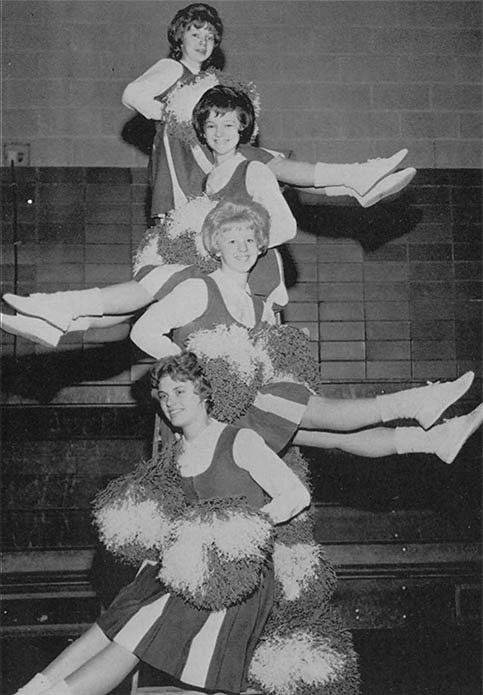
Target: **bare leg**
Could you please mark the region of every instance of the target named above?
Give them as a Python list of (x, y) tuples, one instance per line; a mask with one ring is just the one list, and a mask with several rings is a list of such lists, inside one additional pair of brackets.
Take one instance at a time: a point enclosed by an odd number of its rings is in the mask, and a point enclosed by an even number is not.
[(290, 184), (303, 187), (318, 187), (345, 186), (353, 190), (360, 195), (364, 195), (379, 181), (393, 172), (407, 155), (407, 150), (403, 149), (390, 157), (376, 160), (371, 160), (365, 163), (340, 164), (336, 163), (324, 163), (318, 162), (314, 164), (292, 160), (281, 157), (275, 157), (268, 164), (278, 179)]
[(117, 643), (110, 643), (107, 647), (82, 666), (65, 680), (74, 695), (105, 695), (120, 683), (139, 663), (139, 659), (133, 654)]
[(112, 643), (95, 623), (87, 631), (71, 644), (43, 670), (43, 674), (52, 682), (64, 679), (90, 660), (104, 649)]
[(348, 399), (326, 398), (322, 396), (310, 396), (306, 411), (300, 423), (300, 428), (310, 430), (353, 431), (371, 425), (376, 424), (382, 420), (376, 398)]
[(397, 453), (395, 437), (395, 429), (381, 427), (352, 433), (346, 433), (342, 434), (336, 433), (315, 431), (299, 430), (292, 442), (296, 445), (327, 449), (331, 448), (364, 457), (373, 458), (393, 455)]
[(136, 281), (132, 280), (122, 283), (106, 287), (100, 288), (102, 306), (104, 314), (125, 314), (133, 312), (145, 307), (153, 301), (152, 295), (146, 291), (142, 285)]

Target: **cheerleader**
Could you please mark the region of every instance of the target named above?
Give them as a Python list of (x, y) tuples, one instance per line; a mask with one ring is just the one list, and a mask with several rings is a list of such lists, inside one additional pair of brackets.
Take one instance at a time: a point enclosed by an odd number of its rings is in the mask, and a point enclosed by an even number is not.
[[(483, 404), (467, 415), (432, 428), (442, 413), (468, 390), (474, 378), (473, 372), (468, 372), (452, 383), (435, 384), (371, 398), (337, 399), (316, 395), (303, 383), (273, 379), (260, 390), (248, 411), (238, 422), (259, 432), (274, 451), (280, 451), (289, 443), (325, 448), (337, 448), (366, 457), (383, 456), (419, 451), (433, 453), (447, 463), (452, 462), (468, 437), (481, 425), (483, 418)], [(268, 245), (269, 216), (260, 204), (248, 201), (242, 203), (226, 200), (221, 202), (207, 216), (202, 229), (203, 242), (209, 253), (219, 261), (219, 268), (204, 278), (192, 278), (181, 283), (146, 311), (133, 328), (130, 338), (144, 351), (157, 359), (167, 354), (178, 353), (197, 331), (214, 329), (220, 325), (236, 325), (253, 329), (261, 322), (275, 323), (271, 307), (257, 297), (252, 297), (247, 281), (251, 270)], [(354, 430), (396, 419), (416, 419), (422, 427), (376, 428), (359, 432)]]
[[(201, 77), (206, 74), (207, 89), (211, 85), (209, 73), (204, 72), (219, 62), (219, 53), (223, 32), (223, 24), (216, 10), (205, 3), (195, 3), (179, 10), (168, 27), (169, 58), (160, 60), (127, 86), (122, 97), (123, 104), (157, 123), (149, 167), (152, 190), (152, 217), (158, 217), (192, 197), (201, 194), (204, 179), (214, 165), (211, 154), (203, 145), (186, 143), (170, 126), (167, 114), (174, 89), (185, 83), (193, 83), (195, 76)], [(377, 159), (361, 164), (330, 164), (319, 162), (315, 164), (286, 159), (277, 153), (254, 147), (247, 143), (241, 148), (245, 157), (266, 163), (280, 181), (299, 187), (309, 187), (311, 192), (335, 196), (345, 195), (354, 197), (364, 207), (368, 207), (404, 188), (414, 177), (415, 171), (412, 167), (393, 174), (407, 154), (406, 148), (388, 158)], [(197, 96), (192, 105), (201, 94), (202, 84), (200, 80), (195, 83)], [(179, 111), (189, 110), (184, 100)]]
[(253, 431), (224, 425), (210, 417), (211, 387), (192, 352), (162, 360), (152, 371), (156, 394), (165, 417), (181, 434), (170, 464), (177, 475), (186, 500), (186, 507), (169, 529), (170, 540), (162, 550), (160, 562), (146, 562), (132, 583), (125, 587), (95, 624), (39, 674), (15, 695), (102, 695), (110, 692), (142, 661), (193, 687), (236, 694), (245, 689), (251, 659), (273, 603), (274, 579), (272, 556), (274, 526), (291, 520), (310, 504), (309, 492), (287, 465)]

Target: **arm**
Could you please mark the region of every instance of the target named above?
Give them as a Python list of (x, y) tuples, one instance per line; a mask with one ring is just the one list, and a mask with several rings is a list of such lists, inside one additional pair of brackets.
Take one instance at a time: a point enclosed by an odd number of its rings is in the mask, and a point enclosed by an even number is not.
[(246, 185), (249, 193), (255, 201), (261, 204), (268, 210), (271, 219), (270, 242), (271, 247), (281, 244), (295, 237), (297, 229), (295, 220), (288, 205), (281, 192), (275, 176), (266, 165), (255, 161), (250, 163), (247, 170)]
[(146, 353), (158, 359), (171, 354), (177, 354), (182, 350), (165, 335), (174, 328), (184, 326), (200, 316), (206, 309), (208, 297), (206, 284), (202, 280), (192, 279), (183, 282), (165, 297), (151, 305), (134, 325), (130, 335), (131, 340)]
[(245, 469), (264, 491), (273, 499), (260, 510), (267, 513), (274, 523), (278, 524), (287, 521), (299, 513), (310, 504), (310, 495), (307, 489), (283, 461), (269, 448), (258, 434), (248, 429), (241, 429), (236, 436), (233, 453), (235, 461), (241, 468)]
[(180, 63), (171, 59), (161, 59), (135, 80), (126, 86), (122, 96), (122, 103), (127, 107), (140, 113), (148, 119), (160, 120), (162, 116), (163, 106), (155, 97), (162, 95), (165, 91), (175, 84), (183, 74), (183, 70)]

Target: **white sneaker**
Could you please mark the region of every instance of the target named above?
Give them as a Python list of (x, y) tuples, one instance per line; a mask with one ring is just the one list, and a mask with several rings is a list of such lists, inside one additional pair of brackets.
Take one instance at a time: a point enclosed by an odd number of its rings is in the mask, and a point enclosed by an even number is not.
[(483, 423), (483, 402), (467, 415), (454, 418), (442, 424), (437, 426), (431, 431), (431, 435), (437, 435), (441, 440), (435, 448), (434, 453), (443, 461), (448, 464), (452, 463), (463, 446), (468, 439)]
[(41, 319), (27, 316), (0, 314), (0, 325), (1, 329), (9, 333), (26, 339), (38, 344), (50, 347), (57, 347), (60, 339), (64, 333), (62, 330)]
[(3, 295), (3, 300), (18, 312), (24, 314), (42, 319), (62, 330), (66, 330), (73, 318), (73, 313), (63, 292), (49, 294), (41, 293), (35, 293), (25, 297), (9, 293)]
[(356, 191), (359, 195), (363, 196), (383, 178), (395, 171), (408, 153), (408, 149), (403, 149), (388, 158), (383, 158), (371, 159), (364, 163), (360, 163), (349, 165), (350, 169), (350, 174), (348, 180), (344, 183)]
[(410, 167), (384, 177), (363, 196), (360, 196), (356, 193), (353, 194), (363, 208), (368, 208), (379, 202), (385, 198), (394, 195), (404, 189), (412, 180), (416, 173), (416, 169)]
[(470, 387), (473, 381), (475, 376), (473, 371), (468, 371), (456, 380), (447, 382), (430, 384), (429, 385), (412, 390), (415, 397), (414, 403), (419, 403), (415, 410), (413, 417), (418, 420), (421, 426), (426, 430), (433, 425), (447, 408), (464, 395)]

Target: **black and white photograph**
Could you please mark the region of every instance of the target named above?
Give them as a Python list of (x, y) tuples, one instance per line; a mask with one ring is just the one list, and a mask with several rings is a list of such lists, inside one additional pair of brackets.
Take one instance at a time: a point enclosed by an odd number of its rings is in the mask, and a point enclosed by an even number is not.
[(2, 226), (1, 249), (1, 547), (0, 692), (4, 695), (478, 695), (482, 692), (482, 247), (482, 48), (483, 4), (477, 0), (224, 0), (190, 3), (174, 0), (0, 0), (2, 59), (1, 146)]

